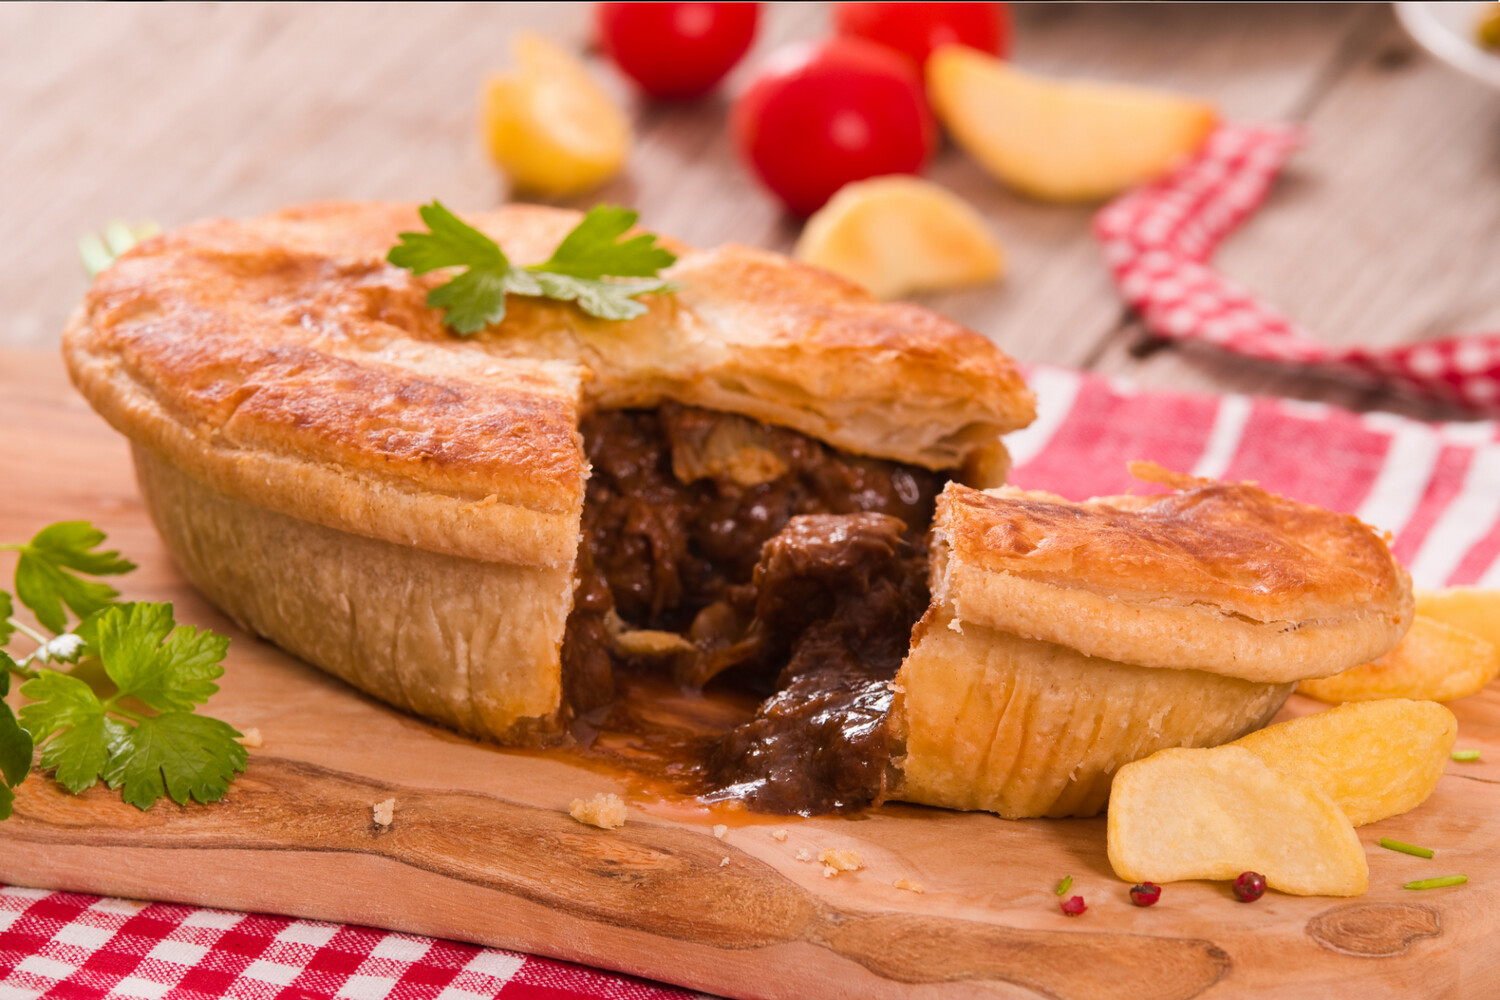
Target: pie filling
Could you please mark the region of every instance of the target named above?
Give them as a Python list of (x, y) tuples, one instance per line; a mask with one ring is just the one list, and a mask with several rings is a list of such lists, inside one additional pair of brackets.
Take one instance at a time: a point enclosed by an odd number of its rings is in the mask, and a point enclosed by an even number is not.
[[(627, 761), (670, 753), (658, 769), (682, 790), (713, 800), (738, 800), (756, 811), (806, 815), (857, 810), (883, 799), (891, 751), (887, 724), (893, 679), (908, 649), (911, 629), (928, 605), (925, 537), (945, 475), (921, 468), (844, 453), (803, 435), (734, 415), (668, 404), (655, 411), (601, 411), (581, 426), (590, 463), (575, 600), (562, 651), (563, 684), (579, 745)], [(742, 711), (707, 711), (705, 726), (674, 725), (628, 696), (666, 680), (691, 699), (707, 689)]]

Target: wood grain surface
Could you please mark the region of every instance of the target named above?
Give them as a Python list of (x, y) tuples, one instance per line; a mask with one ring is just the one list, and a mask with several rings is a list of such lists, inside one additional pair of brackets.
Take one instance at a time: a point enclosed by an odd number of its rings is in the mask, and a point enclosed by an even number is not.
[[(894, 804), (857, 817), (806, 820), (710, 813), (694, 803), (651, 797), (630, 781), (544, 754), (500, 750), (402, 715), (241, 632), (194, 593), (170, 565), (138, 500), (126, 447), (67, 386), (51, 353), (0, 352), (0, 462), (14, 484), (0, 512), (0, 539), (23, 538), (48, 519), (89, 517), (142, 568), (122, 581), (127, 599), (173, 600), (178, 617), (233, 636), (222, 689), (208, 707), (238, 728), (258, 727), (265, 740), (222, 804), (137, 810), (101, 788), (75, 798), (36, 773), (20, 787), (15, 817), (0, 826), (0, 881), (360, 923), (517, 949), (607, 967), (736, 997), (1047, 997), (1062, 1000), (1276, 997), (1490, 997), (1500, 990), (1500, 858), (1493, 849), (1500, 795), (1500, 695), (1494, 688), (1457, 704), (1461, 746), (1483, 749), (1484, 762), (1452, 765), (1430, 801), (1411, 814), (1360, 829), (1369, 853), (1372, 889), (1356, 900), (1270, 895), (1253, 905), (1237, 904), (1224, 884), (1173, 883), (1151, 910), (1134, 908), (1105, 860), (1103, 820), (1020, 821)], [(585, 827), (566, 815), (571, 799), (601, 791), (616, 791), (630, 802), (630, 820), (615, 832)], [(828, 879), (818, 864), (797, 858), (829, 848), (855, 849), (866, 867)], [(1090, 906), (1080, 919), (1062, 916), (1052, 887), (1065, 874)], [(1455, 872), (1470, 875), (1465, 887), (1416, 893), (1399, 888), (1407, 880)], [(1438, 857), (1424, 861), (1374, 846), (1381, 835), (1433, 847)], [(394, 820), (387, 829), (373, 824), (372, 804), (394, 797)], [(921, 895), (894, 887), (898, 878), (921, 884)], [(1293, 698), (1291, 714), (1317, 707)]]
[[(487, 208), (507, 198), (506, 182), (481, 153), (475, 119), (480, 80), (509, 62), (508, 40), (518, 29), (542, 30), (582, 52), (589, 40), (588, 5), (0, 5), (0, 174), (8, 183), (0, 214), (0, 347), (48, 347), (86, 285), (73, 249), (77, 236), (114, 218), (153, 218), (168, 227), (210, 215), (251, 215), (314, 198), (442, 199), (459, 208)], [(1386, 4), (1084, 5), (1015, 4), (1014, 60), (1035, 70), (1177, 88), (1213, 99), (1234, 120), (1302, 120), (1310, 139), (1265, 207), (1221, 252), (1223, 267), (1331, 342), (1382, 344), (1500, 327), (1500, 251), (1500, 95), (1429, 58), (1401, 35)], [(927, 297), (924, 302), (982, 331), (1024, 362), (1052, 362), (1131, 376), (1145, 384), (1283, 394), (1430, 417), (1460, 417), (1463, 412), (1197, 348), (1159, 347), (1123, 312), (1088, 229), (1093, 208), (1040, 205), (1007, 192), (951, 144), (940, 152), (928, 174), (978, 206), (1007, 247), (1010, 273), (1000, 285)], [(724, 95), (686, 106), (651, 105), (634, 99), (618, 76), (595, 57), (597, 74), (630, 107), (638, 138), (624, 175), (576, 204), (607, 200), (636, 205), (648, 225), (701, 246), (731, 241), (789, 249), (799, 228), (757, 187), (730, 147)], [(725, 88), (734, 93), (773, 47), (828, 31), (826, 5), (766, 5), (758, 43)]]

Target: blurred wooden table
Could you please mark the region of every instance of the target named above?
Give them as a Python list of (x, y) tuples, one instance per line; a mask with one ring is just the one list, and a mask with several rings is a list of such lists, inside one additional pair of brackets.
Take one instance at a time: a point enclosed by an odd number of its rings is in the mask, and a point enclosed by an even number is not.
[[(508, 64), (508, 37), (521, 27), (540, 29), (583, 49), (589, 30), (587, 5), (428, 6), (10, 5), (0, 7), (0, 172), (0, 347), (50, 348), (86, 284), (73, 246), (78, 235), (113, 218), (152, 218), (169, 227), (206, 215), (247, 215), (314, 198), (442, 199), (459, 208), (484, 208), (507, 198), (505, 183), (478, 149), (475, 104), (483, 74)], [(1385, 344), (1500, 327), (1500, 95), (1432, 60), (1403, 36), (1386, 5), (1067, 5), (1017, 6), (1014, 61), (1035, 70), (1161, 85), (1208, 96), (1233, 120), (1302, 120), (1311, 138), (1262, 211), (1225, 245), (1223, 268), (1330, 341)], [(1147, 339), (1116, 297), (1087, 228), (1093, 209), (1046, 207), (1009, 194), (951, 146), (940, 153), (929, 174), (981, 207), (1008, 248), (1011, 271), (1002, 285), (926, 298), (926, 303), (980, 330), (1024, 362), (1050, 362), (1128, 376), (1143, 384), (1279, 394), (1436, 418), (1462, 415), (1378, 391), (1195, 349), (1162, 348)], [(798, 229), (754, 183), (728, 146), (723, 96), (683, 108), (634, 102), (619, 78), (602, 65), (598, 71), (632, 107), (639, 135), (627, 174), (578, 203), (606, 200), (637, 206), (646, 225), (703, 246), (731, 240), (785, 250)], [(729, 81), (731, 93), (772, 46), (828, 30), (824, 7), (769, 7), (755, 50)]]

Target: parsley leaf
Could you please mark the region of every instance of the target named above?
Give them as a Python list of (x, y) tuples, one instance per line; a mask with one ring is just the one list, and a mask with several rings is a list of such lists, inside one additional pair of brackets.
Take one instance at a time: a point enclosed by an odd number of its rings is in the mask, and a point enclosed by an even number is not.
[(103, 776), (111, 789), (123, 786), (123, 800), (146, 810), (164, 794), (179, 804), (186, 804), (190, 797), (204, 803), (221, 800), (234, 774), (245, 769), (247, 755), (244, 747), (235, 740), (242, 734), (220, 720), (185, 712), (168, 712), (142, 720), (124, 739), (111, 758)]
[(83, 580), (69, 569), (92, 576), (114, 575), (128, 572), (136, 567), (113, 551), (99, 552), (93, 550), (105, 540), (105, 535), (86, 521), (70, 521), (51, 525), (39, 532), (29, 543), (19, 546), (20, 554), (15, 575), (16, 594), (20, 601), (34, 613), (41, 624), (54, 633), (66, 632), (67, 619), (63, 604), (83, 618), (107, 606), (119, 593), (104, 583)]
[(654, 234), (641, 234), (624, 241), (618, 239), (637, 222), (638, 212), (614, 206), (595, 206), (564, 239), (545, 263), (531, 266), (529, 270), (586, 279), (597, 279), (607, 277), (655, 277), (659, 271), (675, 262), (675, 255), (656, 244)]
[(44, 746), (41, 758), (41, 767), (54, 770), (54, 778), (73, 794), (78, 794), (95, 784), (108, 764), (114, 759), (130, 730), (126, 725), (101, 713), (83, 723), (62, 731)]
[(647, 307), (634, 299), (635, 295), (665, 290), (671, 287), (665, 280), (653, 279), (630, 281), (609, 281), (578, 278), (539, 271), (536, 276), (547, 297), (563, 301), (575, 301), (585, 312), (604, 319), (625, 320), (634, 318), (647, 312)]
[(97, 623), (97, 650), (106, 673), (119, 689), (117, 698), (132, 697), (158, 711), (191, 711), (193, 706), (207, 701), (219, 688), (213, 681), (224, 673), (219, 663), (227, 652), (229, 638), (189, 626), (175, 627), (170, 603), (140, 603), (109, 610), (100, 616)]
[(33, 701), (21, 708), (20, 721), (36, 741), (44, 743), (41, 761), (42, 768), (55, 769), (55, 778), (72, 793), (77, 794), (90, 787), (98, 780), (108, 760), (112, 746), (123, 737), (125, 726), (105, 715), (105, 706), (86, 682), (70, 675), (47, 669), (21, 686), (21, 694)]
[(530, 274), (513, 266), (497, 244), (483, 233), (460, 220), (439, 201), (419, 208), (419, 213), (430, 232), (404, 232), (399, 234), (400, 243), (387, 254), (388, 262), (419, 274), (449, 267), (465, 267), (464, 273), (428, 292), (426, 303), (431, 307), (445, 309), (445, 324), (461, 334), (470, 335), (504, 318), (506, 292), (524, 295), (541, 295), (540, 289)]
[(463, 267), (465, 271), (428, 292), (426, 303), (444, 310), (444, 323), (461, 335), (470, 335), (504, 319), (507, 294), (571, 301), (591, 315), (611, 320), (628, 319), (643, 314), (647, 308), (634, 298), (645, 293), (669, 291), (673, 287), (656, 273), (676, 260), (674, 254), (655, 244), (655, 235), (643, 234), (620, 240), (639, 217), (631, 210), (597, 205), (571, 230), (546, 262), (524, 268), (514, 267), (496, 242), (458, 218), (436, 200), (418, 211), (429, 232), (400, 232), (400, 243), (388, 252), (387, 261), (420, 274), (448, 267)]
[(37, 741), (44, 741), (53, 734), (68, 727), (88, 724), (95, 717), (104, 715), (104, 705), (89, 685), (79, 678), (55, 670), (44, 670), (35, 678), (27, 680), (21, 687), (20, 693), (31, 701), (20, 709), (21, 723)]
[(5, 783), (13, 786), (22, 782), (31, 768), (34, 745), (29, 733), (21, 727), (7, 704), (0, 702), (0, 773), (5, 777)]
[[(21, 694), (32, 701), (21, 708), (20, 722), (42, 746), (41, 766), (54, 770), (56, 779), (76, 795), (103, 778), (111, 788), (125, 786), (125, 800), (145, 809), (165, 794), (181, 804), (192, 798), (205, 803), (222, 797), (235, 772), (244, 770), (247, 757), (234, 728), (219, 720), (193, 714), (193, 708), (215, 694), (229, 638), (196, 627), (175, 625), (171, 603), (137, 603), (111, 606), (86, 618), (73, 635), (79, 646), (97, 654), (106, 675), (118, 690), (105, 701), (83, 679), (55, 670), (45, 670), (22, 685)], [(146, 715), (119, 705), (129, 699), (161, 714)], [(0, 756), (4, 753), (4, 718), (0, 716)]]
[[(30, 734), (20, 726), (7, 703), (0, 699), (0, 776), (4, 776), (4, 785), (14, 786), (23, 780), (31, 768), (34, 746)], [(9, 671), (16, 663), (7, 654), (0, 650), (0, 698), (9, 692)]]
[(14, 612), (11, 596), (4, 591), (0, 591), (0, 646), (4, 646), (10, 639), (15, 630), (15, 628), (10, 619)]
[(506, 264), (503, 269), (473, 267), (444, 284), (430, 290), (426, 299), (427, 305), (445, 310), (445, 324), (461, 334), (470, 335), (503, 320), (506, 309), (506, 294), (541, 295), (540, 287), (528, 272), (516, 269)]

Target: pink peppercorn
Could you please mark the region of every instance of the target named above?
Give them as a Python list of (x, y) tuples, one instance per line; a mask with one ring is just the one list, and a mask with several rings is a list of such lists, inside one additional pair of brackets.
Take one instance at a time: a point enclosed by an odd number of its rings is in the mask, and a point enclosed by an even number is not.
[(1266, 878), (1259, 873), (1251, 871), (1245, 871), (1234, 880), (1232, 888), (1234, 893), (1239, 900), (1245, 902), (1252, 902), (1259, 899), (1266, 890)]
[(1060, 902), (1061, 909), (1064, 914), (1070, 916), (1078, 916), (1085, 912), (1087, 907), (1083, 897), (1075, 895), (1066, 900)]
[(1150, 882), (1147, 882), (1130, 887), (1129, 894), (1131, 900), (1136, 906), (1145, 907), (1153, 905), (1160, 899), (1162, 890), (1160, 886)]

